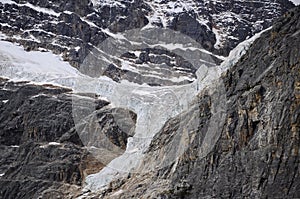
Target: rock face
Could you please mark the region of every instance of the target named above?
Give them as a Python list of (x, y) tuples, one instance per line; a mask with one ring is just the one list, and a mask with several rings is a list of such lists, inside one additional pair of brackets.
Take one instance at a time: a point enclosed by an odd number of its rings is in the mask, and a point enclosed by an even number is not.
[(229, 51), (242, 41), (247, 37), (252, 35), (271, 25), (273, 21), (289, 9), (293, 7), (293, 3), (279, 0), (274, 1), (268, 0), (258, 1), (254, 2), (230, 0), (222, 1), (212, 0), (214, 1), (202, 0), (176, 1), (164, 0), (150, 1), (146, 0), (126, 1), (121, 0), (113, 1), (103, 0), (83, 1), (77, 0), (70, 2), (53, 1), (18, 0), (8, 1), (0, 2), (1, 17), (0, 22), (0, 30), (10, 37), (6, 39), (20, 43), (28, 50), (51, 50), (57, 54), (61, 54), (74, 66), (79, 67), (90, 50), (109, 37), (103, 30), (107, 29), (113, 32), (121, 32), (126, 30), (148, 26), (153, 27), (166, 27), (184, 33), (197, 41), (206, 49), (220, 55), (228, 55)]
[[(144, 164), (125, 179), (120, 179), (110, 184), (110, 188), (98, 194), (99, 198), (296, 198), (300, 197), (299, 155), (300, 93), (299, 81), (300, 77), (300, 51), (299, 47), (300, 37), (300, 6), (283, 16), (270, 31), (265, 32), (251, 47), (238, 63), (222, 76), (227, 109), (215, 112), (213, 99), (223, 91), (221, 87), (208, 88), (195, 99), (194, 106), (184, 113), (166, 123), (164, 127), (155, 137), (149, 149), (146, 153)], [(209, 135), (212, 120), (217, 113), (224, 117), (224, 121), (218, 129), (220, 135), (213, 146), (205, 145), (210, 142), (205, 138)], [(175, 157), (172, 163), (168, 165), (163, 165), (164, 161), (168, 159), (169, 149), (184, 138), (186, 148), (180, 156)], [(188, 128), (188, 123), (197, 124), (198, 128), (192, 131), (183, 131)], [(185, 127), (181, 128), (179, 121), (184, 121)]]
[[(126, 147), (128, 138), (133, 136), (137, 115), (131, 111), (123, 108), (113, 108), (109, 102), (94, 94), (86, 93), (75, 93), (68, 89), (47, 85), (39, 86), (24, 82), (15, 83), (0, 78), (0, 197), (5, 199), (26, 198), (75, 198), (83, 195), (87, 198), (287, 198), (299, 198), (300, 181), (299, 176), (299, 120), (300, 78), (299, 19), (300, 7), (286, 14), (267, 32), (255, 42), (247, 54), (212, 87), (200, 92), (187, 111), (169, 120), (154, 138), (149, 148), (145, 153), (143, 164), (124, 179), (118, 179), (110, 184), (109, 188), (98, 193), (83, 193), (84, 180), (87, 175), (98, 172), (109, 162), (123, 153)], [(248, 1), (236, 1), (198, 0), (180, 1), (160, 0), (152, 1), (144, 0), (128, 1), (92, 0), (76, 0), (71, 2), (23, 0), (0, 1), (0, 31), (5, 34), (7, 40), (20, 43), (28, 50), (52, 51), (61, 55), (75, 67), (81, 66), (89, 53), (94, 51), (101, 42), (129, 29), (157, 27), (169, 28), (187, 35), (198, 42), (206, 50), (205, 54), (213, 53), (214, 65), (222, 61), (216, 55), (228, 55), (229, 51), (246, 38), (271, 25), (274, 20), (294, 5), (287, 1), (278, 0)], [(148, 68), (144, 69), (143, 65), (165, 63), (165, 68), (158, 68), (160, 78), (143, 78), (112, 61), (103, 74), (118, 82), (125, 80), (140, 84), (146, 83), (151, 86), (174, 85), (189, 84), (196, 75), (196, 70), (185, 59), (166, 50), (140, 48), (138, 54), (132, 52), (122, 53), (122, 59), (135, 64), (143, 73), (149, 73)], [(176, 83), (162, 78), (183, 77), (187, 78)], [(85, 115), (84, 119), (75, 122), (76, 114)], [(87, 104), (94, 103), (92, 115)], [(87, 151), (85, 146), (93, 147), (95, 151)], [(91, 130), (96, 133), (91, 136), (85, 132)], [(109, 148), (114, 153), (108, 153), (105, 147)], [(75, 106), (77, 112), (72, 112)]]
[[(145, 83), (151, 86), (178, 85), (188, 84), (192, 82), (196, 79), (196, 70), (193, 65), (180, 56), (167, 50), (159, 49), (154, 49), (148, 48), (146, 49), (141, 49), (135, 52), (139, 52), (138, 56), (130, 52), (124, 54), (121, 58), (129, 62), (128, 65), (138, 70), (134, 71), (130, 70), (126, 70), (119, 69), (123, 66), (116, 66), (112, 64), (107, 68), (103, 74), (118, 82), (122, 80), (127, 80), (139, 84)], [(175, 79), (178, 78), (179, 80), (175, 81), (171, 79)]]
[[(84, 138), (77, 134), (72, 114), (72, 94), (70, 89), (55, 87), (50, 85), (38, 86), (24, 82), (16, 83), (9, 82), (4, 79), (0, 79), (0, 157), (0, 174), (1, 172), (0, 183), (1, 189), (0, 194), (0, 198), (66, 198), (70, 197), (69, 192), (73, 195), (79, 190), (86, 175), (97, 172), (104, 166), (104, 162), (96, 158), (92, 153), (87, 151), (83, 144)], [(92, 145), (99, 140), (101, 135), (105, 135), (112, 144), (122, 152), (126, 146), (128, 136), (133, 136), (123, 132), (118, 126), (115, 117), (111, 114), (117, 114), (125, 120), (127, 115), (122, 113), (129, 111), (124, 109), (113, 109), (106, 106), (110, 103), (103, 100), (95, 99), (95, 111), (99, 125), (98, 130), (99, 134), (93, 138)], [(131, 116), (129, 119), (128, 128), (133, 128), (135, 120), (135, 114), (130, 112)], [(87, 98), (77, 96), (83, 105)], [(83, 111), (85, 106), (81, 106)], [(80, 125), (85, 126), (85, 122)], [(111, 159), (116, 157), (106, 157)], [(93, 100), (92, 96), (89, 100)]]

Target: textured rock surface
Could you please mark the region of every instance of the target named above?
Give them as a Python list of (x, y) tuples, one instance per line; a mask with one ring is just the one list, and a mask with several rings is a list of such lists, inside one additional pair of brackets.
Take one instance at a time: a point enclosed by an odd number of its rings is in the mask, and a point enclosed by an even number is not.
[[(169, 121), (165, 126), (156, 136), (148, 152), (144, 163), (137, 172), (144, 172), (140, 174), (133, 173), (126, 179), (120, 179), (110, 184), (110, 188), (98, 195), (102, 198), (300, 198), (299, 148), (300, 116), (299, 89), (300, 51), (299, 47), (300, 37), (300, 6), (281, 18), (272, 29), (261, 36), (235, 66), (222, 76), (226, 93), (227, 106), (225, 122), (219, 130), (221, 134), (212, 151), (203, 157), (201, 149), (213, 115), (212, 110), (212, 96), (221, 91), (219, 87), (211, 95), (209, 90), (201, 92), (195, 102), (198, 109), (191, 109), (183, 115), (190, 123), (197, 122), (199, 127), (196, 131), (191, 131), (187, 134), (178, 127), (181, 115)], [(171, 164), (162, 168), (159, 163), (166, 158), (166, 149), (175, 143), (177, 135), (186, 136), (187, 150)], [(146, 172), (142, 169), (151, 168), (151, 164), (157, 165), (157, 169)], [(193, 115), (200, 115), (197, 121)]]
[[(222, 77), (226, 92), (227, 108), (225, 122), (216, 143), (205, 148), (210, 153), (203, 156), (203, 146), (213, 114), (212, 107), (213, 89), (202, 92), (188, 111), (168, 121), (153, 141), (147, 153), (147, 158), (137, 172), (158, 166), (155, 170), (140, 174), (129, 174), (127, 179), (120, 179), (110, 184), (110, 188), (97, 195), (102, 198), (276, 198), (299, 198), (299, 86), (299, 12), (299, 8), (285, 15), (273, 28), (259, 39), (237, 65)], [(82, 183), (87, 174), (99, 172), (107, 162), (124, 152), (128, 137), (132, 136), (136, 116), (132, 111), (110, 107), (108, 101), (96, 100), (95, 111), (90, 117), (95, 123), (90, 125), (81, 120), (76, 127), (72, 117), (72, 95), (70, 90), (51, 86), (38, 86), (25, 83), (14, 83), (0, 79), (0, 193), (2, 198), (72, 198), (82, 194)], [(168, 27), (188, 35), (199, 42), (204, 48), (217, 54), (226, 55), (234, 46), (247, 37), (271, 25), (274, 19), (293, 6), (285, 1), (263, 1), (257, 2), (235, 1), (131, 1), (92, 1), (76, 1), (68, 2), (31, 0), (0, 3), (0, 30), (8, 36), (8, 40), (20, 42), (28, 50), (51, 50), (55, 53), (60, 54), (73, 65), (78, 67), (90, 50), (109, 36), (103, 29), (109, 29), (110, 33), (148, 26)], [(175, 158), (171, 164), (162, 166), (167, 156), (168, 149), (173, 147), (182, 135), (187, 150)], [(86, 150), (83, 145), (100, 147), (104, 137), (115, 147), (114, 155), (96, 151), (101, 156), (105, 156), (103, 160)], [(134, 62), (143, 63), (172, 62), (160, 53), (157, 61), (146, 53), (134, 58)], [(85, 100), (95, 100), (98, 96), (90, 96), (86, 99), (87, 94), (76, 95), (80, 102), (78, 108), (84, 113), (90, 108), (85, 106)], [(79, 129), (99, 130), (100, 136), (90, 137), (75, 133)], [(119, 82), (119, 71), (112, 67), (110, 77)], [(194, 71), (187, 63), (188, 76), (194, 77)], [(116, 118), (127, 124), (121, 129)], [(196, 129), (189, 130), (189, 124), (196, 124)], [(214, 89), (216, 95), (221, 91)], [(143, 83), (137, 79), (136, 83)]]
[(83, 0), (85, 1), (76, 0), (71, 2), (52, 1), (20, 0), (0, 2), (0, 31), (9, 36), (8, 40), (14, 41), (22, 44), (28, 50), (52, 50), (55, 54), (60, 54), (74, 66), (79, 67), (88, 53), (96, 46), (109, 36), (102, 29), (108, 29), (113, 32), (121, 32), (126, 30), (148, 26), (165, 27), (184, 33), (197, 41), (206, 49), (216, 54), (225, 55), (239, 43), (247, 37), (252, 35), (271, 25), (273, 21), (289, 9), (293, 7), (292, 3), (279, 0), (274, 1), (266, 0), (253, 2), (243, 1), (216, 1), (200, 0), (178, 1), (163, 0), (150, 1), (146, 0), (126, 1), (121, 0), (113, 1), (102, 0), (96, 1)]
[[(70, 193), (74, 196), (81, 186), (86, 175), (97, 172), (103, 168), (104, 163), (97, 158), (83, 146), (82, 139), (76, 131), (74, 127), (74, 121), (72, 115), (72, 94), (70, 90), (49, 85), (41, 86), (32, 85), (25, 82), (16, 83), (10, 82), (4, 79), (0, 79), (0, 171), (1, 175), (0, 180), (1, 191), (0, 192), (0, 198), (4, 198), (8, 199), (13, 198), (68, 198)], [(96, 122), (98, 134), (93, 138), (92, 144), (96, 143), (102, 134), (105, 136), (122, 152), (127, 144), (127, 139), (129, 135), (119, 129), (115, 119), (111, 114), (117, 114), (123, 117), (125, 121), (127, 116), (121, 113), (125, 112), (129, 112), (124, 109), (112, 109), (107, 107), (109, 102), (101, 100), (94, 100), (98, 118)], [(129, 120), (128, 128), (134, 128), (135, 114), (130, 111), (132, 119)], [(83, 105), (86, 98), (81, 98)]]

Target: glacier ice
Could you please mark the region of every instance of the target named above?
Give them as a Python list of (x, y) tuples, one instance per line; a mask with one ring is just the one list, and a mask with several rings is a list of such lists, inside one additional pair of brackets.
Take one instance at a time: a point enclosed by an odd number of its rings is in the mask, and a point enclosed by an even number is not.
[[(49, 83), (71, 88), (76, 92), (92, 93), (96, 93), (111, 102), (111, 106), (118, 107), (123, 107), (134, 111), (137, 115), (137, 122), (134, 136), (128, 139), (127, 147), (124, 154), (114, 159), (103, 169), (98, 173), (87, 176), (86, 181), (87, 185), (86, 188), (94, 191), (102, 188), (106, 186), (113, 180), (118, 177), (123, 176), (137, 167), (142, 160), (144, 155), (143, 153), (149, 145), (153, 137), (162, 127), (168, 119), (177, 115), (187, 109), (194, 97), (204, 88), (212, 84), (215, 80), (219, 78), (220, 74), (236, 63), (239, 58), (248, 49), (250, 45), (260, 34), (244, 42), (231, 52), (229, 57), (225, 60), (221, 66), (209, 67), (205, 65), (198, 66), (197, 75), (197, 80), (190, 84), (178, 86), (152, 87), (145, 85), (138, 85), (124, 81), (117, 83), (106, 77), (91, 77), (84, 74), (72, 67), (67, 62), (63, 62), (59, 56), (56, 56), (49, 52), (45, 53), (39, 52), (26, 52), (20, 47), (8, 42), (0, 41), (0, 76), (9, 78), (13, 81), (30, 81), (38, 84)], [(186, 47), (176, 44), (177, 51), (184, 51)], [(169, 48), (166, 44), (162, 44), (165, 48)]]

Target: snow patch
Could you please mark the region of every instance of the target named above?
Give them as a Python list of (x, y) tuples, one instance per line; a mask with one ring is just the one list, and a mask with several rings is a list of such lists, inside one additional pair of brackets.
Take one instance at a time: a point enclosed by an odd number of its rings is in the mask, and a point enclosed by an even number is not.
[(73, 12), (69, 11), (64, 11), (64, 13), (69, 15), (74, 14), (76, 14), (81, 20), (82, 21), (86, 22), (88, 24), (93, 27), (99, 28), (101, 27), (99, 27), (94, 23), (88, 20), (84, 17), (82, 17)]
[(61, 57), (54, 54), (50, 52), (43, 52), (35, 51), (27, 52), (21, 47), (6, 41), (0, 41), (0, 75), (16, 81), (28, 81), (48, 83), (57, 83), (56, 80), (60, 79), (60, 81), (67, 80), (65, 79), (78, 77), (81, 74), (67, 62), (64, 62)]
[(57, 146), (62, 144), (61, 143), (55, 142), (49, 142), (49, 145)]
[(78, 46), (74, 48), (77, 52), (79, 51), (81, 47), (79, 46)]
[(104, 7), (102, 6), (116, 7), (120, 7), (127, 8), (125, 7), (127, 6), (122, 3), (118, 1), (106, 0), (91, 0), (92, 3), (94, 7), (100, 7), (98, 6)]
[(8, 39), (6, 38), (8, 37), (4, 34), (0, 32), (0, 40)]
[(300, 0), (290, 0), (296, 5), (300, 5)]
[(215, 42), (214, 47), (217, 49), (221, 49), (219, 48), (223, 45), (222, 44), (223, 39), (220, 33), (218, 32), (220, 31), (215, 28), (212, 29), (212, 30), (216, 37), (216, 44)]
[(41, 145), (40, 148), (47, 148), (49, 146), (59, 146), (63, 145), (60, 143), (54, 142), (50, 142), (44, 145)]
[(51, 15), (58, 17), (60, 14), (56, 12), (53, 10), (46, 8), (39, 7), (27, 2), (26, 4), (19, 4), (13, 1), (9, 0), (0, 0), (1, 3), (4, 4), (13, 4), (18, 6), (23, 7), (23, 6), (28, 7), (38, 12), (40, 12)]

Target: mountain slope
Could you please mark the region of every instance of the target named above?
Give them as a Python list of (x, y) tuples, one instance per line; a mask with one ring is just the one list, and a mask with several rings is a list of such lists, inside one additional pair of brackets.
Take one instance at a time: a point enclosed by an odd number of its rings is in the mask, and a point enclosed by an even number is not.
[[(79, 71), (49, 52), (24, 52), (22, 48), (4, 41), (0, 41), (0, 73), (16, 81), (25, 80), (34, 82), (15, 82), (0, 78), (0, 141), (1, 157), (0, 172), (1, 198), (92, 198), (98, 196), (102, 198), (221, 198), (298, 197), (299, 181), (299, 45), (299, 8), (287, 13), (271, 30), (266, 32), (254, 43), (249, 51), (236, 64), (236, 59), (244, 53), (247, 44), (241, 45), (239, 50), (232, 51), (233, 59), (226, 59), (229, 51), (246, 38), (271, 25), (274, 20), (294, 5), (285, 1), (203, 1), (199, 0), (179, 1), (157, 0), (115, 1), (103, 0), (62, 2), (57, 0), (49, 1), (0, 0), (1, 20), (0, 28), (7, 40), (21, 43), (26, 50), (51, 51), (61, 55)], [(196, 47), (191, 48), (172, 42), (175, 37), (170, 37), (167, 43), (160, 44), (161, 49), (150, 43), (149, 48), (139, 48), (109, 60), (104, 72), (99, 70), (100, 60), (114, 55), (107, 52), (99, 53), (99, 47), (112, 38), (115, 44), (138, 41), (130, 29), (149, 31), (154, 27), (162, 27), (162, 31), (175, 30), (185, 34), (198, 42)], [(196, 59), (200, 68), (193, 68), (193, 63), (175, 53), (173, 48), (186, 50), (186, 54), (195, 55), (190, 52), (200, 52), (204, 59)], [(84, 184), (93, 181), (98, 175), (90, 175), (100, 171), (109, 174), (100, 179), (108, 189), (98, 190), (101, 184), (90, 191)], [(225, 63), (233, 67), (217, 82), (219, 64), (226, 58)], [(156, 43), (160, 34), (142, 38)], [(119, 165), (110, 172), (111, 165)], [(48, 84), (52, 84), (69, 87), (63, 88)], [(215, 85), (203, 90), (206, 85)]]
[[(43, 1), (1, 0), (0, 5), (0, 31), (6, 34), (8, 41), (17, 42), (24, 46), (26, 50), (51, 51), (62, 56), (68, 62), (84, 73), (87, 67), (91, 70), (91, 66), (86, 63), (92, 63), (97, 68), (92, 71), (93, 77), (100, 76), (106, 76), (117, 82), (126, 81), (139, 84), (146, 84), (152, 86), (166, 86), (190, 84), (195, 81), (198, 67), (166, 46), (156, 47), (143, 45), (147, 39), (155, 43), (156, 39), (164, 35), (163, 31), (175, 31), (189, 37), (193, 43), (197, 42), (197, 48), (202, 50), (203, 57), (210, 57), (209, 61), (203, 58), (204, 62), (210, 62), (211, 66), (219, 65), (235, 46), (249, 37), (272, 25), (273, 21), (294, 6), (291, 2), (267, 0), (254, 2), (242, 1), (209, 1), (205, 0), (173, 1), (149, 1), (145, 0), (129, 1), (125, 0), (111, 1), (102, 0), (96, 1), (73, 1), (68, 3), (57, 1)], [(114, 39), (115, 47), (118, 51), (124, 42), (135, 44), (140, 41), (142, 45), (132, 45), (136, 51), (129, 51), (115, 57), (111, 52), (112, 48), (106, 47), (107, 42)], [(174, 46), (182, 45), (170, 32), (168, 43)], [(146, 36), (142, 40), (136, 40), (146, 32)], [(184, 40), (185, 45), (190, 41)], [(100, 73), (96, 72), (100, 68)]]
[[(299, 172), (299, 130), (300, 118), (299, 89), (300, 51), (299, 47), (300, 37), (300, 6), (284, 15), (274, 26), (271, 30), (263, 34), (252, 46), (236, 65), (223, 75), (220, 82), (224, 82), (227, 108), (219, 113), (225, 117), (224, 123), (220, 122), (218, 130), (221, 134), (213, 146), (205, 145), (211, 129), (211, 124), (217, 113), (213, 109), (217, 102), (212, 101), (222, 93), (222, 87), (213, 87), (201, 93), (195, 101), (195, 105), (187, 113), (183, 113), (167, 122), (164, 127), (155, 137), (150, 146), (143, 164), (126, 178), (117, 180), (110, 184), (110, 188), (97, 195), (103, 198), (299, 198), (300, 177)], [(169, 149), (176, 148), (178, 141), (184, 138), (187, 142), (184, 153), (174, 160), (172, 164), (164, 165), (164, 161), (172, 154)], [(197, 122), (200, 126), (197, 130), (186, 133), (179, 125), (180, 117), (186, 118), (184, 124)], [(211, 151), (203, 157), (203, 150)], [(182, 128), (188, 128), (187, 124)]]

